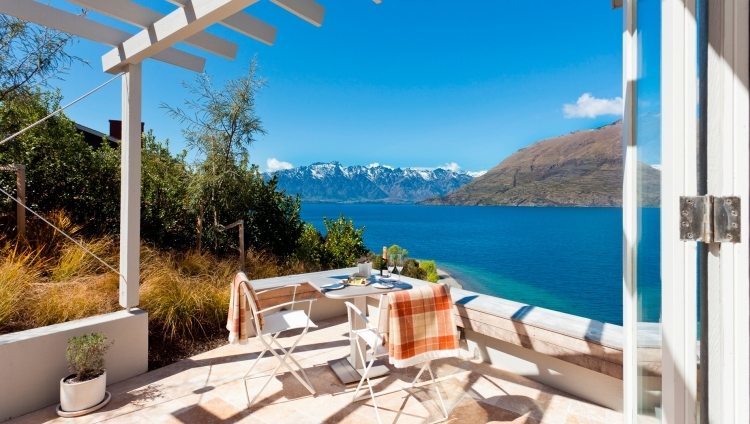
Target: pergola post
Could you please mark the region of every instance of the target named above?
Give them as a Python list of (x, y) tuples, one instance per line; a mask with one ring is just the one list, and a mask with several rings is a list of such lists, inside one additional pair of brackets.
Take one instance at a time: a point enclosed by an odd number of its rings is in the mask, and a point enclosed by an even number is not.
[(122, 83), (122, 129), (121, 152), (121, 208), (120, 215), (121, 219), (120, 234), (120, 287), (119, 304), (125, 308), (139, 305), (139, 266), (140, 232), (141, 140), (141, 124), (142, 68), (141, 63), (127, 65), (123, 68), (124, 72)]

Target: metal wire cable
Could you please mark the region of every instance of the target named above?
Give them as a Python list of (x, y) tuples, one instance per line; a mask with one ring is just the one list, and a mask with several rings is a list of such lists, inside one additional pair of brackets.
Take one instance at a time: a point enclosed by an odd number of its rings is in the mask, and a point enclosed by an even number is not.
[(87, 97), (122, 76), (125, 72), (121, 72), (109, 80), (90, 91), (83, 95), (78, 98), (72, 102), (60, 108), (38, 121), (21, 130), (10, 136), (0, 141), (0, 146), (16, 137), (40, 124), (48, 119)]
[(22, 206), (27, 210), (55, 229), (57, 231), (77, 245), (104, 265), (125, 280), (125, 277), (121, 273), (95, 254), (85, 247), (83, 244), (76, 240), (71, 236), (67, 234), (38, 213), (31, 209), (26, 205), (0, 187), (0, 192), (1, 192), (14, 201)]

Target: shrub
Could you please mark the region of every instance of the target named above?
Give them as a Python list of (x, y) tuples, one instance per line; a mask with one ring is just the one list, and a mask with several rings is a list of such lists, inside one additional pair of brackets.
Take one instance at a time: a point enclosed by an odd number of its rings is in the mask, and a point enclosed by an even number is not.
[(439, 275), (436, 273), (428, 273), (427, 276), (427, 281), (433, 283), (437, 283), (439, 280)]
[(439, 280), (439, 276), (437, 272), (437, 268), (435, 262), (430, 260), (424, 260), (419, 263), (419, 267), (426, 272), (426, 280), (430, 282), (435, 283)]
[(355, 229), (353, 219), (346, 220), (342, 213), (337, 220), (324, 218), (324, 223), (327, 231), (325, 239), (321, 261), (324, 267), (333, 268), (341, 268), (354, 266), (360, 258), (368, 253), (362, 237), (365, 228)]
[(261, 250), (283, 259), (290, 258), (296, 250), (298, 241), (304, 229), (304, 223), (300, 217), (301, 204), (299, 195), (293, 197), (277, 190), (278, 179), (277, 175), (267, 181), (259, 172), (257, 165), (253, 165), (251, 169), (246, 172), (245, 181), (237, 187), (237, 191), (246, 190), (250, 198), (247, 203), (239, 206), (238, 211), (247, 211), (245, 234), (246, 240), (250, 241), (249, 245), (257, 250)]
[(295, 257), (307, 267), (314, 270), (319, 270), (321, 267), (321, 262), (322, 246), (324, 243), (324, 239), (320, 233), (312, 224), (308, 223), (304, 227), (301, 235), (298, 241)]
[(408, 259), (405, 263), (402, 271), (402, 275), (405, 276), (422, 280), (426, 280), (427, 276), (427, 272), (419, 266), (419, 263), (414, 259)]
[(437, 274), (437, 268), (435, 262), (436, 261), (428, 260), (423, 260), (423, 261), (419, 263), (419, 267), (425, 270), (428, 274), (433, 273)]
[(66, 355), (70, 371), (76, 375), (72, 382), (80, 382), (90, 380), (99, 376), (104, 372), (105, 366), (104, 355), (114, 342), (105, 345), (106, 337), (101, 333), (90, 333), (92, 334), (74, 337), (69, 340)]

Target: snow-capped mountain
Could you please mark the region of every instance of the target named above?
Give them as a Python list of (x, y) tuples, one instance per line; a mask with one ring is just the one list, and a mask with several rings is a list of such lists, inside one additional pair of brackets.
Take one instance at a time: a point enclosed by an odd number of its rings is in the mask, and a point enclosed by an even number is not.
[(278, 176), (278, 188), (290, 194), (300, 194), (303, 201), (334, 202), (399, 202), (404, 203), (417, 202), (431, 197), (444, 195), (473, 180), (477, 173), (472, 173), (441, 168), (432, 169), (400, 168), (393, 168), (385, 166), (344, 166), (337, 162), (320, 163), (267, 173), (266, 177)]

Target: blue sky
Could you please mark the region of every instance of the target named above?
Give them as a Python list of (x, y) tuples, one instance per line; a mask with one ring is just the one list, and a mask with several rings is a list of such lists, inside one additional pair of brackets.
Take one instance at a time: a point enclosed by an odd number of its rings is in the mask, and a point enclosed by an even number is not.
[[(218, 82), (241, 75), (252, 57), (257, 54), (261, 74), (269, 82), (257, 101), (257, 111), (267, 131), (251, 148), (251, 159), (265, 170), (270, 158), (297, 166), (336, 160), (346, 165), (385, 164), (398, 167), (435, 167), (454, 162), (466, 171), (488, 170), (520, 148), (545, 138), (606, 124), (620, 118), (622, 10), (611, 10), (609, 0), (554, 2), (384, 0), (378, 5), (369, 0), (317, 0), (327, 8), (323, 26), (318, 28), (264, 0), (246, 10), (278, 28), (276, 43), (270, 47), (216, 25), (208, 31), (241, 44), (237, 59), (233, 62), (187, 47), (180, 47), (208, 58), (206, 71)], [(180, 124), (166, 116), (159, 104), (181, 105), (187, 93), (179, 83), (195, 78), (191, 72), (150, 60), (144, 64), (143, 120), (160, 140), (168, 138), (173, 152), (184, 149)], [(71, 51), (91, 61), (91, 67), (77, 66), (57, 84), (68, 102), (111, 77), (101, 71), (100, 57), (110, 48), (82, 40)], [(106, 132), (109, 119), (120, 119), (120, 86), (117, 82), (68, 110), (68, 115), (81, 124)], [(163, 0), (136, 0), (141, 4), (168, 14), (174, 6)], [(91, 18), (135, 33), (135, 28), (91, 12)], [(52, 0), (51, 5), (73, 11), (76, 7), (60, 0)]]

